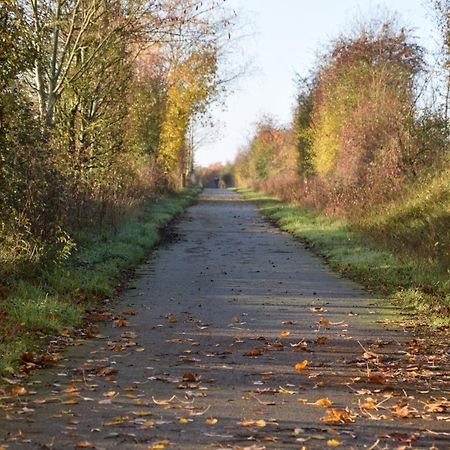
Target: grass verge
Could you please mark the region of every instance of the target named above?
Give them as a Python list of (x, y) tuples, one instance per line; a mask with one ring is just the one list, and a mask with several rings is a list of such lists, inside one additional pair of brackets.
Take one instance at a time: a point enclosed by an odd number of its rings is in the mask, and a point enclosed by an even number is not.
[(37, 279), (19, 282), (11, 294), (0, 303), (0, 374), (6, 375), (15, 372), (24, 354), (30, 359), (30, 354), (41, 351), (52, 336), (62, 335), (67, 336), (77, 327), (82, 325), (86, 312), (97, 304), (99, 300), (114, 296), (124, 273), (145, 260), (149, 252), (159, 241), (161, 229), (191, 204), (198, 193), (197, 189), (187, 189), (179, 193), (170, 194), (144, 204), (114, 231), (107, 231), (100, 233), (80, 233), (76, 238), (77, 250), (65, 264), (42, 271)]
[(280, 227), (306, 243), (308, 247), (325, 258), (327, 262), (333, 269), (362, 284), (368, 289), (386, 297), (395, 303), (410, 307), (416, 314), (416, 322), (425, 322), (433, 327), (448, 327), (450, 323), (450, 280), (447, 270), (426, 263), (420, 264), (417, 260), (396, 254), (379, 246), (374, 239), (360, 231), (355, 231), (349, 223), (326, 217), (313, 210), (297, 207), (281, 201), (274, 197), (247, 189), (236, 189), (247, 198), (256, 203), (262, 214)]

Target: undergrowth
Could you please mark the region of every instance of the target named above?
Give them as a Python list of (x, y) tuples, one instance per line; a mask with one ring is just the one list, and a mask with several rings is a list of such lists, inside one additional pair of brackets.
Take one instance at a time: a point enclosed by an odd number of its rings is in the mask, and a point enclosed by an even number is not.
[(145, 260), (151, 248), (155, 246), (160, 237), (160, 230), (179, 214), (191, 203), (198, 192), (196, 189), (187, 189), (180, 193), (170, 194), (148, 202), (135, 210), (134, 214), (119, 225), (116, 229), (102, 232), (81, 232), (75, 238), (77, 250), (66, 263), (49, 268), (42, 268), (37, 277), (18, 282), (14, 289), (0, 303), (0, 375), (15, 372), (23, 354), (42, 351), (51, 336), (68, 335), (77, 327), (81, 326), (86, 312), (97, 304), (99, 300), (114, 296), (125, 272)]
[[(248, 199), (255, 202), (263, 215), (275, 223), (283, 230), (304, 241), (315, 252), (323, 256), (331, 267), (348, 277), (361, 283), (368, 289), (384, 296), (397, 304), (410, 307), (416, 314), (418, 321), (425, 321), (435, 327), (450, 325), (450, 283), (448, 271), (436, 261), (423, 261), (400, 254), (393, 245), (391, 250), (378, 241), (378, 236), (364, 231), (363, 226), (354, 227), (348, 222), (323, 216), (314, 210), (295, 206), (281, 201), (274, 197), (247, 189), (236, 189)], [(404, 229), (410, 231), (405, 222)], [(385, 226), (384, 233), (388, 232)], [(397, 228), (400, 233), (402, 228)]]

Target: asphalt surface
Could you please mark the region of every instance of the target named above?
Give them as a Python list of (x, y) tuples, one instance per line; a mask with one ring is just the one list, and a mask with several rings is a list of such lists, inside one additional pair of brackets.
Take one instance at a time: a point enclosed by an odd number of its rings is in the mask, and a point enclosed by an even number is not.
[(400, 312), (381, 299), (375, 299), (357, 285), (332, 272), (300, 242), (266, 222), (253, 205), (227, 190), (205, 190), (198, 204), (190, 208), (146, 264), (138, 269), (128, 288), (115, 304), (112, 318), (100, 326), (101, 335), (68, 349), (55, 368), (36, 371), (24, 387), (24, 392), (0, 401), (0, 448), (187, 449), (299, 449), (352, 448), (357, 449), (450, 448), (448, 348), (443, 335), (431, 341), (415, 334), (408, 324), (393, 324)]

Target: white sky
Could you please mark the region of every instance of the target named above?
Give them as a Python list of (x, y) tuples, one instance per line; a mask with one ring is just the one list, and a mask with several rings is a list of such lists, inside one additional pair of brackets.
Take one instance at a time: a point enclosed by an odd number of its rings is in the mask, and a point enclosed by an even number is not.
[(356, 19), (377, 16), (377, 11), (382, 10), (395, 11), (399, 13), (401, 24), (413, 29), (419, 43), (427, 47), (433, 47), (434, 42), (433, 35), (435, 29), (429, 0), (393, 0), (389, 1), (355, 0), (227, 0), (228, 7), (236, 11), (240, 24), (250, 36), (238, 40), (239, 51), (230, 56), (231, 65), (239, 66), (248, 60), (251, 64), (252, 68), (248, 75), (236, 82), (225, 99), (225, 105), (216, 107), (212, 112), (213, 123), (217, 124), (213, 128), (199, 129), (197, 138), (202, 142), (196, 152), (195, 160), (197, 164), (205, 166), (215, 162), (224, 162), (233, 160), (239, 147), (245, 144), (252, 133), (254, 125), (263, 115), (269, 114), (282, 123), (290, 122), (296, 92), (295, 73), (305, 75), (313, 68), (316, 56), (329, 42), (341, 32), (349, 29)]

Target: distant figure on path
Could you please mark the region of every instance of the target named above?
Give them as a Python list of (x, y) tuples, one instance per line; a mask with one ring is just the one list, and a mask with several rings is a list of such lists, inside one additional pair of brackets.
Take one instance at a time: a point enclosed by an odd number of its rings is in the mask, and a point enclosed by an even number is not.
[(214, 180), (214, 186), (215, 188), (219, 188), (219, 177), (215, 177)]

